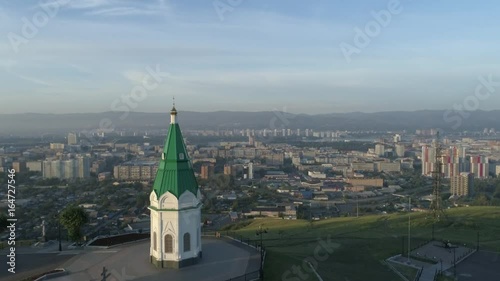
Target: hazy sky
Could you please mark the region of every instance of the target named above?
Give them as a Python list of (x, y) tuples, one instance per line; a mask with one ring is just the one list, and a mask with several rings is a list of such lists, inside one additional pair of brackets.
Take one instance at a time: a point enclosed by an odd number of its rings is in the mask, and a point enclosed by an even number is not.
[[(35, 1), (27, 0), (0, 0), (0, 85), (0, 113), (43, 112), (63, 113), (74, 112), (101, 112), (122, 108), (134, 89), (138, 89), (150, 69), (160, 68), (162, 81), (156, 88), (148, 78), (149, 88), (137, 103), (133, 99), (126, 107), (136, 111), (165, 112), (171, 108), (171, 98), (175, 95), (179, 110), (211, 111), (222, 110), (266, 111), (275, 109), (298, 113), (312, 113), (433, 109), (448, 109), (474, 94), (480, 76), (492, 75), (494, 81), (500, 81), (500, 1), (416, 0), (318, 0), (314, 1), (282, 0), (176, 0), (58, 0)], [(500, 86), (488, 99), (480, 101), (480, 109), (500, 109)], [(355, 43), (356, 29), (364, 30), (372, 27), (368, 42)], [(358, 49), (347, 61), (340, 47), (343, 42)], [(375, 11), (390, 16), (390, 20), (373, 25)]]

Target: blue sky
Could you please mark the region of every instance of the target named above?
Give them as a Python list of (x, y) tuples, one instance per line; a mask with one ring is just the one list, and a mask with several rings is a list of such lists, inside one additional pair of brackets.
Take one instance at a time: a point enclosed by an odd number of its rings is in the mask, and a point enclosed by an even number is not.
[[(2, 113), (40, 112), (45, 113), (96, 112), (113, 110), (113, 105), (140, 84), (148, 68), (159, 68), (165, 74), (158, 86), (147, 92), (147, 97), (133, 104), (132, 111), (165, 112), (170, 108), (172, 95), (176, 97), (178, 109), (201, 111), (231, 110), (262, 111), (277, 109), (295, 113), (364, 112), (430, 109), (448, 109), (473, 95), (479, 76), (493, 75), (493, 81), (500, 81), (500, 38), (498, 34), (500, 5), (499, 1), (399, 0), (400, 13), (391, 14), (391, 20), (347, 61), (339, 47), (343, 42), (354, 46), (355, 28), (363, 30), (374, 18), (371, 12), (388, 11), (388, 3), (395, 0), (319, 0), (313, 1), (279, 0), (183, 0), (80, 0), (38, 1), (0, 0), (0, 76)], [(33, 23), (33, 17), (58, 4), (58, 11), (28, 39), (23, 34), (23, 18)], [(480, 102), (481, 110), (500, 109), (500, 87), (487, 99)], [(25, 39), (14, 52), (12, 33)], [(229, 10), (217, 13), (214, 3)]]

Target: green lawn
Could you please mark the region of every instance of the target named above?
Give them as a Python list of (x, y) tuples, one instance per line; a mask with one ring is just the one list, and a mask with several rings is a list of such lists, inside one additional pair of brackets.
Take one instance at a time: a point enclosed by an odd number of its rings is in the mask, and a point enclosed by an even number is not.
[[(399, 280), (398, 276), (380, 262), (392, 255), (401, 254), (403, 242), (406, 248), (408, 225), (408, 214), (393, 214), (380, 216), (368, 216), (356, 218), (337, 218), (310, 223), (306, 221), (296, 220), (257, 219), (247, 226), (236, 231), (236, 234), (255, 241), (260, 240), (255, 231), (261, 227), (269, 232), (263, 235), (265, 245), (268, 254), (265, 265), (265, 280), (281, 280), (285, 281), (312, 280), (317, 280), (313, 274), (304, 271), (298, 275), (293, 273), (294, 266), (302, 266), (303, 260), (309, 257), (313, 264), (317, 266), (317, 271), (324, 280), (354, 281), (377, 280), (384, 281)], [(477, 237), (477, 231), (480, 231), (481, 247), (493, 250), (500, 251), (500, 242), (497, 237), (500, 232), (500, 207), (471, 207), (446, 210), (447, 220), (435, 224), (435, 238), (439, 240), (445, 239), (453, 242), (475, 246)], [(413, 213), (411, 217), (412, 225), (412, 247), (431, 239), (433, 220), (428, 213)], [(331, 240), (328, 247), (329, 252), (322, 247), (321, 241), (327, 241), (329, 236)], [(322, 262), (315, 258), (315, 252)]]
[(415, 268), (400, 264), (396, 263), (391, 263), (392, 266), (404, 276), (408, 279), (408, 280), (413, 281), (416, 276), (418, 272), (419, 271)]

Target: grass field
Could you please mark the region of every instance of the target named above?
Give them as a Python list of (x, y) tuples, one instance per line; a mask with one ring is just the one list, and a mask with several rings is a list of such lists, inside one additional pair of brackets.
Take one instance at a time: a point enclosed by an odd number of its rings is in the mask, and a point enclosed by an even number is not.
[[(294, 272), (294, 268), (299, 267), (308, 268), (302, 261), (307, 258), (316, 268), (323, 280), (354, 281), (382, 281), (399, 280), (398, 276), (380, 262), (392, 255), (400, 254), (403, 250), (402, 246), (406, 247), (408, 226), (408, 214), (390, 214), (392, 215), (367, 216), (356, 218), (337, 218), (313, 222), (296, 220), (257, 219), (244, 228), (236, 230), (236, 234), (255, 241), (259, 240), (256, 231), (261, 227), (268, 231), (263, 237), (267, 255), (265, 266), (265, 280), (297, 281), (302, 280), (318, 280), (314, 275), (302, 269), (300, 273)], [(500, 207), (471, 207), (451, 209), (446, 211), (447, 218), (434, 225), (435, 240), (449, 240), (453, 243), (466, 244), (471, 247), (475, 247), (477, 238), (477, 232), (480, 232), (481, 247), (500, 252)], [(411, 248), (431, 239), (433, 220), (428, 213), (411, 213), (412, 231)], [(327, 248), (323, 247), (326, 243)]]
[(391, 263), (392, 266), (404, 276), (409, 280), (411, 280), (413, 281), (416, 276), (418, 272), (418, 270), (412, 267), (406, 266), (396, 263)]

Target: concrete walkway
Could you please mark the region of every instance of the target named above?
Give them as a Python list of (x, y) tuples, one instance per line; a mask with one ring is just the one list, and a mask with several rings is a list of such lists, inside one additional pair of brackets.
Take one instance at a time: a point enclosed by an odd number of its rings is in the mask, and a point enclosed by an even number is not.
[(69, 261), (63, 266), (68, 271), (69, 275), (53, 279), (59, 281), (78, 281), (101, 280), (104, 266), (109, 280), (133, 280), (144, 281), (149, 280), (154, 281), (158, 280), (180, 281), (184, 280), (217, 281), (224, 280), (243, 275), (248, 272), (259, 270), (259, 252), (247, 247), (239, 247), (223, 239), (203, 238), (203, 257), (199, 264), (177, 270), (171, 269), (158, 269), (149, 263), (149, 241), (136, 243), (103, 250), (93, 250), (81, 254), (76, 258)]
[[(214, 238), (202, 237), (203, 257), (199, 264), (177, 270), (171, 269), (158, 269), (149, 263), (149, 241), (138, 242), (106, 249), (90, 249), (70, 250), (64, 249), (59, 253), (57, 244), (42, 248), (36, 248), (28, 247), (16, 249), (16, 274), (9, 273), (6, 269), (0, 272), (0, 281), (17, 281), (58, 268), (63, 268), (68, 271), (68, 275), (52, 279), (60, 281), (93, 281), (102, 280), (103, 266), (107, 269), (108, 281), (124, 281), (133, 280), (144, 281), (148, 280), (155, 281), (163, 280), (180, 281), (184, 280), (215, 281), (225, 280), (243, 275), (250, 272), (258, 271), (260, 267), (260, 254), (257, 250), (237, 242), (224, 238)], [(0, 257), (0, 262), (6, 265), (6, 256), (7, 252), (3, 250)]]
[(49, 271), (59, 267), (65, 262), (71, 259), (77, 252), (65, 250), (69, 243), (63, 242), (63, 252), (58, 252), (58, 242), (53, 243), (47, 243), (45, 247), (20, 247), (16, 248), (16, 264), (15, 273), (13, 274), (7, 271), (7, 249), (0, 250), (0, 263), (4, 265), (2, 270), (0, 272), (0, 280), (5, 281), (13, 281), (22, 280), (40, 273)]
[[(453, 268), (453, 262), (446, 262), (434, 264), (427, 263), (415, 260), (411, 260), (411, 264), (408, 265), (407, 261), (407, 257), (403, 257), (400, 255), (396, 255), (386, 260), (388, 261), (398, 263), (402, 265), (414, 267), (415, 268), (423, 268), (422, 273), (418, 281), (433, 281), (437, 272), (442, 271), (440, 270), (446, 271), (451, 268)], [(464, 260), (475, 253), (475, 251), (472, 252), (465, 256), (461, 259), (456, 262), (457, 264)], [(412, 281), (414, 280), (409, 280)]]

